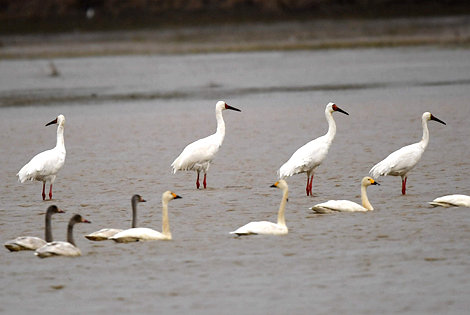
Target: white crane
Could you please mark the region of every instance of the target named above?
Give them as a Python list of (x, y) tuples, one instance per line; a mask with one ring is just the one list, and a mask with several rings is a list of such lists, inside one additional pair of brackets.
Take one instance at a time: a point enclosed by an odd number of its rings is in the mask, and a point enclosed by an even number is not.
[(43, 182), (42, 197), (45, 201), (45, 188), (46, 182), (50, 182), (49, 197), (52, 200), (52, 186), (60, 169), (62, 168), (65, 162), (66, 152), (64, 141), (64, 132), (65, 118), (63, 115), (59, 115), (56, 119), (46, 124), (45, 126), (56, 124), (58, 125), (57, 132), (57, 142), (55, 148), (42, 152), (33, 157), (17, 174), (21, 183), (25, 182), (27, 180), (35, 180)]
[(199, 178), (200, 173), (202, 170), (204, 174), (203, 185), (206, 189), (206, 174), (210, 166), (210, 164), (218, 151), (223, 142), (225, 135), (225, 125), (222, 114), (222, 111), (228, 109), (240, 112), (242, 111), (229, 105), (223, 101), (217, 101), (215, 109), (217, 124), (217, 129), (214, 134), (196, 141), (186, 146), (180, 155), (175, 159), (171, 165), (175, 174), (178, 170), (193, 171), (197, 172), (196, 188), (200, 188)]
[(361, 212), (370, 211), (374, 210), (368, 199), (366, 190), (368, 186), (373, 185), (381, 185), (373, 179), (369, 177), (364, 177), (361, 181), (361, 200), (362, 206), (356, 203), (348, 200), (330, 200), (326, 202), (314, 205), (310, 209), (318, 213), (346, 212)]
[(230, 234), (243, 235), (251, 235), (255, 234), (270, 235), (284, 235), (288, 234), (288, 229), (286, 225), (285, 218), (285, 208), (288, 198), (288, 186), (285, 180), (280, 180), (269, 187), (276, 187), (281, 189), (283, 193), (282, 199), (280, 205), (278, 212), (278, 218), (277, 223), (266, 221), (259, 221), (251, 222), (245, 225), (230, 233)]
[(347, 115), (350, 115), (348, 113), (340, 108), (334, 103), (331, 102), (326, 105), (325, 112), (326, 119), (329, 127), (326, 134), (309, 142), (300, 148), (292, 155), (290, 159), (281, 166), (278, 172), (280, 180), (290, 176), (301, 173), (307, 173), (307, 181), (306, 190), (307, 196), (312, 194), (312, 190), (314, 171), (324, 160), (333, 141), (336, 133), (336, 125), (332, 115), (333, 112), (337, 111)]
[(446, 123), (432, 115), (431, 113), (425, 112), (422, 116), (422, 121), (423, 135), (421, 141), (401, 148), (395, 151), (389, 155), (383, 160), (372, 167), (369, 173), (375, 179), (381, 176), (385, 176), (389, 175), (394, 176), (400, 176), (402, 180), (402, 194), (406, 195), (406, 185), (408, 172), (413, 169), (421, 158), (429, 142), (429, 132), (427, 123), (430, 119), (446, 125)]

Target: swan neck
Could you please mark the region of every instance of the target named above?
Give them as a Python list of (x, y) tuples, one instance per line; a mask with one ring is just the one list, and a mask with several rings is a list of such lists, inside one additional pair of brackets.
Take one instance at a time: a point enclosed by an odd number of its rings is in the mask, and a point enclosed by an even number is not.
[(51, 212), (47, 212), (46, 214), (45, 221), (45, 241), (48, 242), (52, 242), (53, 240), (51, 225), (51, 220), (52, 214)]
[(76, 246), (74, 240), (73, 233), (73, 229), (75, 222), (69, 222), (67, 230), (67, 242), (71, 243), (72, 245)]
[(283, 194), (279, 209), (278, 214), (278, 219), (277, 224), (279, 225), (286, 226), (285, 217), (285, 209), (288, 197), (288, 190), (287, 188), (283, 190)]
[(334, 138), (336, 134), (336, 125), (332, 114), (329, 110), (325, 110), (325, 116), (328, 123), (328, 128), (327, 137), (330, 142), (333, 141)]
[(367, 192), (367, 188), (365, 185), (361, 185), (361, 197), (362, 205), (365, 209), (370, 210), (374, 210), (368, 199)]
[(164, 200), (162, 202), (162, 234), (170, 239), (171, 239), (171, 235), (169, 223), (168, 210), (168, 201)]
[(426, 148), (429, 142), (429, 130), (427, 124), (427, 120), (423, 118), (422, 121), (423, 134), (420, 144), (421, 142), (422, 147), (425, 148)]
[(132, 228), (136, 228), (137, 224), (137, 200), (133, 199), (132, 200), (131, 204), (132, 206)]

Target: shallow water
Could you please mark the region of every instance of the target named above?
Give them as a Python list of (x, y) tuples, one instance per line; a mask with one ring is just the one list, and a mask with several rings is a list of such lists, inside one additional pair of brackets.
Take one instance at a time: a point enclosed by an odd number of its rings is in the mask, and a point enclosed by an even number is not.
[[(43, 236), (43, 212), (53, 202), (68, 212), (53, 216), (54, 239), (64, 240), (66, 224), (72, 213), (80, 213), (93, 223), (76, 226), (75, 237), (83, 257), (38, 259), (30, 252), (10, 253), (5, 249), (0, 252), (2, 286), (0, 290), (0, 311), (7, 313), (48, 313), (69, 308), (70, 313), (126, 312), (141, 313), (268, 313), (272, 314), (391, 313), (467, 313), (470, 306), (470, 209), (429, 208), (427, 202), (441, 195), (456, 193), (470, 194), (469, 123), (470, 50), (425, 48), (282, 52), (171, 56), (140, 56), (54, 60), (62, 75), (57, 78), (47, 77), (47, 60), (1, 61), (0, 66), (0, 144), (3, 180), (0, 185), (1, 242), (22, 235)], [(290, 190), (286, 214), (289, 235), (282, 237), (259, 236), (235, 238), (227, 233), (252, 220), (275, 220), (282, 192), (269, 186), (276, 181), (276, 171), (300, 145), (327, 132), (323, 107), (332, 100), (351, 115), (334, 114), (338, 132), (327, 159), (314, 175), (314, 197), (305, 197), (305, 174), (288, 178)], [(375, 212), (354, 214), (314, 215), (307, 207), (331, 199), (348, 199), (360, 202), (359, 182), (369, 169), (393, 150), (419, 140), (422, 134), (420, 116), (427, 110), (448, 124), (429, 123), (431, 140), (423, 158), (409, 175), (407, 196), (401, 196), (399, 177), (379, 178), (382, 185), (369, 187), (368, 193)], [(215, 131), (214, 106), (220, 98), (243, 112), (224, 111), (227, 132), (224, 143), (208, 173), (208, 190), (195, 190), (195, 173), (171, 173), (170, 164), (186, 144)], [(169, 189), (184, 197), (169, 204), (173, 241), (126, 244), (87, 241), (83, 235), (104, 227), (130, 227), (130, 196), (138, 192), (149, 202), (139, 205), (139, 225), (161, 230), (161, 194)], [(54, 201), (42, 202), (40, 182), (18, 184), (15, 174), (35, 154), (55, 145), (55, 128), (43, 126), (60, 113), (66, 116), (65, 138), (67, 161), (54, 186)]]

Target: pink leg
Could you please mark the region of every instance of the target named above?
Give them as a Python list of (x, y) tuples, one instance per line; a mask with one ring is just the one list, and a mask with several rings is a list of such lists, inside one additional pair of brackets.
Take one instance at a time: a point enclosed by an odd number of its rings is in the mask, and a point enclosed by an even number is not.
[(307, 196), (309, 196), (309, 190), (310, 184), (309, 180), (309, 176), (307, 173), (307, 177), (306, 192)]
[(42, 197), (43, 200), (45, 200), (45, 195), (46, 197), (45, 192), (45, 182), (43, 182)]
[(203, 184), (204, 188), (205, 190), (206, 188), (206, 174), (204, 174)]
[(402, 195), (405, 195), (406, 193), (406, 186), (407, 178), (406, 176), (403, 180), (402, 178)]
[(49, 195), (50, 199), (52, 199), (52, 184), (50, 184), (50, 188)]
[(312, 190), (313, 184), (313, 179), (314, 175), (311, 175), (310, 183), (309, 188), (310, 196), (314, 195), (313, 194)]
[(199, 179), (199, 172), (197, 172), (197, 175), (196, 186), (198, 190), (200, 186)]

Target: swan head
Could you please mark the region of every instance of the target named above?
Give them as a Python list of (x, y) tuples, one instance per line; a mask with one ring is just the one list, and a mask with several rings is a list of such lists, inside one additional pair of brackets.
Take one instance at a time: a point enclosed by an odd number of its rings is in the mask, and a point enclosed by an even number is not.
[(216, 111), (222, 111), (228, 109), (236, 111), (241, 112), (241, 110), (236, 108), (229, 105), (224, 101), (218, 101), (216, 104)]
[(65, 211), (59, 208), (55, 205), (52, 205), (48, 207), (47, 211), (48, 215), (50, 212), (50, 214), (61, 213), (65, 213)]
[(141, 202), (145, 202), (147, 201), (140, 196), (141, 195), (136, 194), (134, 195), (133, 195), (131, 199), (133, 203)]
[(365, 187), (372, 185), (380, 185), (379, 183), (372, 178), (370, 177), (364, 177), (361, 182), (362, 187), (363, 186), (367, 186)]
[(282, 179), (278, 181), (269, 187), (275, 187), (279, 188), (283, 190), (288, 189), (288, 186), (286, 181)]
[(76, 214), (70, 219), (69, 224), (73, 224), (72, 225), (76, 223), (90, 223), (92, 222), (84, 218), (79, 214)]
[(446, 123), (433, 115), (429, 112), (424, 112), (422, 116), (422, 120), (425, 121), (433, 120), (445, 125), (446, 125)]
[(336, 111), (340, 112), (344, 114), (349, 115), (347, 112), (338, 107), (335, 103), (331, 102), (329, 102), (326, 107), (326, 111), (330, 113), (332, 113)]
[(50, 126), (48, 125), (56, 124), (60, 126), (64, 126), (65, 122), (65, 116), (61, 114), (57, 117), (57, 118), (46, 124), (45, 126)]
[(162, 194), (162, 201), (167, 202), (174, 199), (181, 199), (182, 197), (170, 191), (167, 191)]

